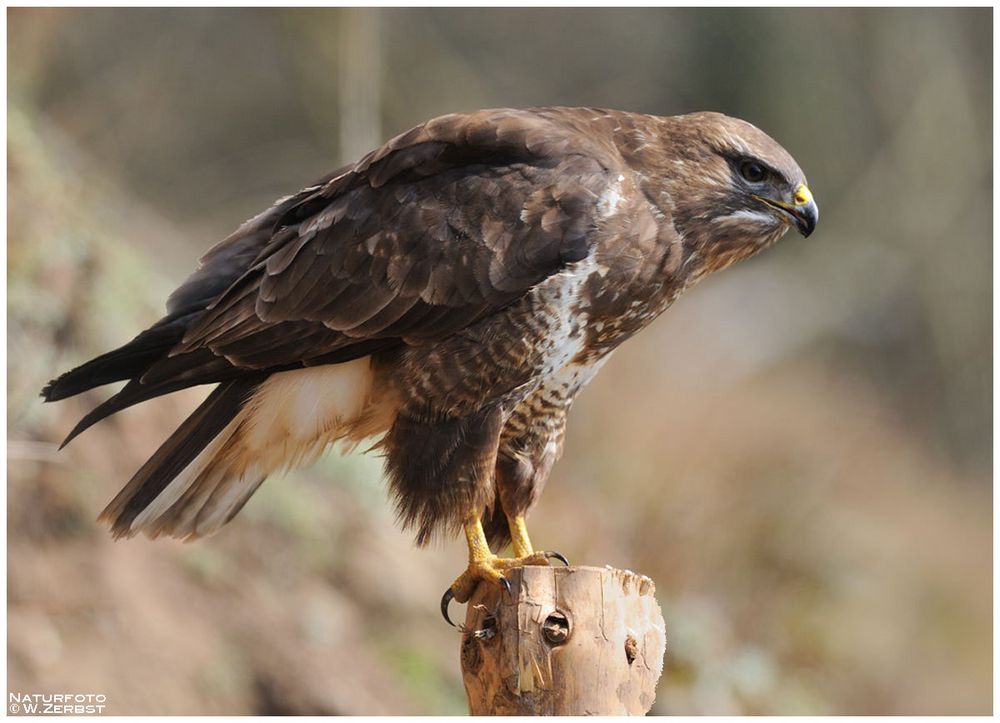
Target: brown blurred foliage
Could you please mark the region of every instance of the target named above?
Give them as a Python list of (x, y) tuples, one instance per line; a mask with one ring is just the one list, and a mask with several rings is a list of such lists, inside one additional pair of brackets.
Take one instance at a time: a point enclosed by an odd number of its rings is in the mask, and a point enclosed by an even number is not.
[(55, 446), (80, 415), (107, 392), (43, 408), (36, 395), (48, 377), (126, 340), (158, 317), (162, 301), (206, 248), (266, 205), (413, 123), (450, 111), (502, 105), (597, 105), (663, 115), (712, 108), (748, 119), (782, 141), (806, 170), (823, 214), (808, 243), (791, 237), (764, 255), (708, 280), (617, 353), (574, 408), (564, 457), (532, 522), (536, 541), (579, 562), (634, 568), (655, 578), (668, 629), (667, 663), (654, 713), (988, 713), (991, 708), (991, 217), (991, 9), (219, 10), (21, 9), (8, 11), (8, 688), (15, 692), (104, 692), (111, 713), (459, 713), (465, 710), (458, 669), (458, 637), (437, 617), (436, 598), (464, 563), (461, 544), (420, 551), (392, 523), (375, 458), (330, 455), (314, 468), (271, 480), (220, 536), (188, 546), (170, 541), (112, 543), (92, 519), (200, 397), (196, 392), (149, 403), (103, 423), (58, 455)]

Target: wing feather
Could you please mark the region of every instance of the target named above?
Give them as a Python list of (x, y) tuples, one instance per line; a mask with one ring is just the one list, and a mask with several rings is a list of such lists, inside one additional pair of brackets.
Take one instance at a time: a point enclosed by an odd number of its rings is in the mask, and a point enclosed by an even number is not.
[(424, 343), (450, 335), (514, 302), (537, 284), (588, 253), (590, 233), (597, 222), (597, 199), (624, 162), (606, 134), (581, 131), (580, 118), (566, 109), (502, 110), (443, 116), (398, 136), (364, 158), (276, 205), (207, 254), (200, 269), (170, 298), (172, 309), (202, 307), (168, 357), (153, 364), (141, 380), (172, 388), (180, 379), (202, 384), (228, 374), (204, 356), (224, 361), (224, 369), (276, 370), (354, 358), (355, 353), (403, 343)]

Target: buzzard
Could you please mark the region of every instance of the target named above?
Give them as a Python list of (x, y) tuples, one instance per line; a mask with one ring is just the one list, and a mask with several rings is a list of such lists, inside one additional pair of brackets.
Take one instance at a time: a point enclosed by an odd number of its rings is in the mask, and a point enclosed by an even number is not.
[[(424, 545), (434, 533), (465, 531), (470, 563), (441, 600), (446, 619), (448, 600), (466, 601), (482, 579), (507, 587), (504, 571), (521, 564), (545, 564), (559, 554), (534, 551), (524, 518), (537, 500), (562, 449), (567, 415), (575, 398), (617, 346), (648, 324), (698, 279), (772, 245), (791, 225), (808, 237), (819, 215), (800, 167), (780, 145), (749, 123), (713, 112), (667, 118), (598, 108), (486, 109), (438, 117), (397, 136), (358, 161), (277, 202), (206, 253), (196, 271), (166, 300), (167, 315), (128, 343), (52, 380), (41, 393), (49, 402), (102, 385), (127, 380), (123, 388), (80, 420), (64, 444), (100, 419), (143, 401), (195, 385), (216, 384), (206, 399), (146, 462), (100, 515), (116, 537), (167, 535), (191, 540), (214, 532), (232, 519), (271, 472), (312, 462), (334, 441), (352, 445), (368, 439), (381, 451), (400, 520)], [(510, 542), (513, 559), (493, 554)]]

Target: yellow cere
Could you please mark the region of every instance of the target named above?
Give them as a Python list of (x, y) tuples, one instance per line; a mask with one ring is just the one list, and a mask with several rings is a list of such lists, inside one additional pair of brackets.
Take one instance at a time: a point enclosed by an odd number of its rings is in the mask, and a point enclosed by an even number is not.
[(804, 205), (810, 203), (813, 199), (812, 195), (808, 187), (803, 184), (798, 187), (795, 192), (793, 198), (796, 206)]

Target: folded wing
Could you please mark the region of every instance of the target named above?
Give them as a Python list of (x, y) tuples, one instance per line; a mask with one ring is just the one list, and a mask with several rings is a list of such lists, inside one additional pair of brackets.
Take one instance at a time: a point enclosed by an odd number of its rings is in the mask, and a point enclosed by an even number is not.
[(402, 134), (353, 165), (275, 205), (207, 254), (200, 268), (170, 298), (167, 318), (109, 357), (110, 367), (96, 359), (47, 386), (47, 399), (57, 399), (115, 379), (131, 379), (123, 390), (87, 416), (69, 437), (122, 408), (185, 387), (234, 379), (245, 373), (267, 373), (352, 360), (399, 344), (433, 342), (504, 308), (541, 281), (587, 255), (599, 197), (621, 160), (614, 149), (570, 124), (555, 109), (536, 111), (497, 110), (440, 117)]

